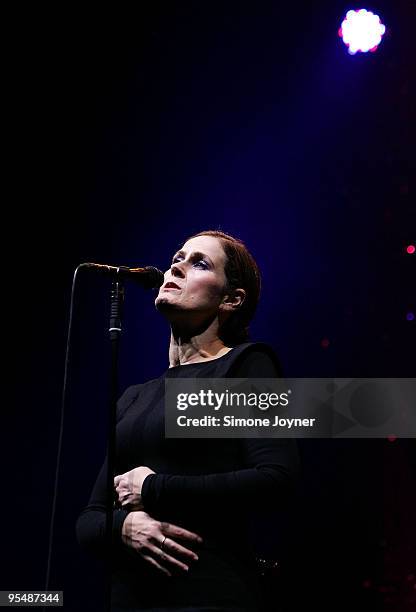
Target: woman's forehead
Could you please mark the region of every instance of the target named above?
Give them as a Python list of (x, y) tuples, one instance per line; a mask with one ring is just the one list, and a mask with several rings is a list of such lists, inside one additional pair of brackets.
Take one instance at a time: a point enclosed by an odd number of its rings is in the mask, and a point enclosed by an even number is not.
[(225, 254), (221, 242), (218, 238), (211, 236), (198, 236), (193, 238), (192, 238), (184, 243), (180, 250), (184, 252), (187, 256), (190, 252), (197, 251), (209, 256), (214, 263), (225, 263)]

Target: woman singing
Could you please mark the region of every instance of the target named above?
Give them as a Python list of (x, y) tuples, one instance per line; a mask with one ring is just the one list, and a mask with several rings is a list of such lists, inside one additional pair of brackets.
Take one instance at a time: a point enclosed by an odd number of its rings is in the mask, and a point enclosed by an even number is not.
[[(289, 439), (166, 439), (164, 424), (165, 378), (231, 377), (246, 378), (273, 378), (280, 375), (278, 361), (268, 345), (248, 342), (248, 326), (254, 314), (260, 293), (260, 274), (255, 261), (241, 241), (219, 231), (204, 231), (188, 239), (174, 256), (155, 301), (156, 309), (170, 321), (169, 367), (159, 378), (128, 388), (118, 403), (116, 474), (114, 484), (119, 504), (114, 511), (112, 610), (211, 610), (222, 611), (258, 609), (258, 587), (254, 557), (248, 542), (247, 521), (253, 511), (283, 502), (291, 490), (298, 470), (298, 458), (294, 442)], [(93, 490), (89, 503), (78, 519), (77, 532), (80, 545), (101, 555), (105, 547), (106, 489), (106, 468), (104, 464)]]

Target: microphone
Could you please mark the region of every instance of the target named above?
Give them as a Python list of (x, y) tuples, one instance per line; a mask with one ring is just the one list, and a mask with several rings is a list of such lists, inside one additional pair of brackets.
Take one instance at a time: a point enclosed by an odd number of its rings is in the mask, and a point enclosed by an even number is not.
[(110, 276), (117, 276), (121, 278), (135, 281), (143, 287), (147, 289), (160, 287), (164, 282), (164, 273), (156, 267), (150, 266), (135, 268), (131, 268), (124, 266), (112, 266), (103, 264), (91, 263), (84, 263), (79, 267), (84, 267), (91, 268)]

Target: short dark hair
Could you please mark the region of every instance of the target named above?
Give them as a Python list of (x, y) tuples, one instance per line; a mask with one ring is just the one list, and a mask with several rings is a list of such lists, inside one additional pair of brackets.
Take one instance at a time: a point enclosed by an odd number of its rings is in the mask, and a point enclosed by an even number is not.
[(224, 270), (226, 278), (226, 284), (225, 291), (232, 292), (233, 289), (242, 288), (246, 293), (245, 298), (240, 308), (233, 312), (219, 331), (219, 336), (227, 346), (235, 346), (249, 340), (249, 324), (253, 317), (259, 300), (261, 287), (261, 276), (257, 263), (242, 240), (236, 238), (219, 230), (206, 230), (192, 236), (186, 240), (200, 236), (209, 236), (220, 239), (226, 258)]

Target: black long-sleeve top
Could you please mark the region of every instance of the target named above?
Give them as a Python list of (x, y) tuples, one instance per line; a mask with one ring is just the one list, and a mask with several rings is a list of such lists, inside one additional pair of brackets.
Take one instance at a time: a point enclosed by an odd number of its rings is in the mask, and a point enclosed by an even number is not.
[[(122, 524), (129, 511), (122, 509), (114, 511), (113, 529), (116, 600), (130, 606), (154, 605), (155, 593), (166, 603), (186, 601), (201, 604), (208, 598), (212, 604), (212, 592), (207, 593), (208, 585), (217, 583), (218, 602), (233, 600), (233, 594), (223, 585), (233, 583), (238, 605), (248, 601), (245, 594), (249, 553), (245, 536), (247, 516), (251, 509), (279, 504), (291, 489), (298, 471), (298, 457), (294, 441), (289, 439), (165, 439), (164, 414), (164, 378), (182, 377), (197, 378), (272, 378), (280, 375), (280, 369), (273, 351), (265, 344), (246, 343), (233, 349), (219, 359), (172, 367), (156, 379), (129, 388), (119, 400), (116, 451), (116, 474), (123, 473), (142, 464), (157, 472), (146, 477), (142, 490), (143, 509), (156, 519), (171, 522), (198, 533), (204, 540), (199, 560), (188, 576), (168, 579), (158, 574), (135, 553), (121, 542)], [(89, 502), (77, 521), (77, 535), (81, 546), (99, 554), (104, 551), (106, 512), (106, 463), (104, 463), (96, 482)], [(163, 597), (159, 585), (163, 583)]]

